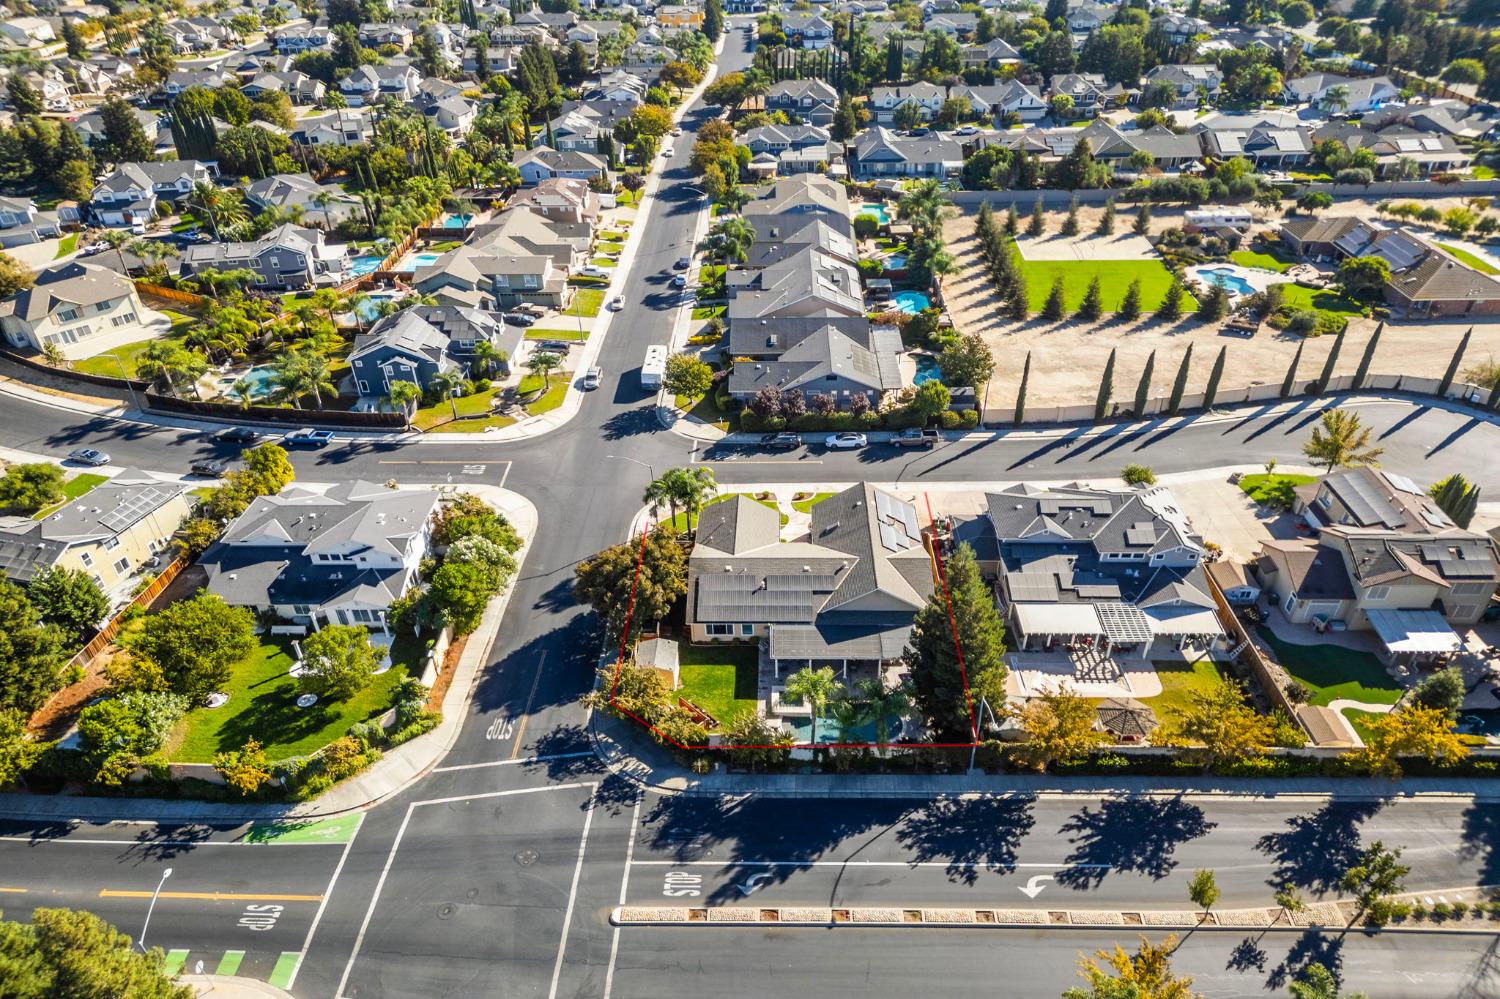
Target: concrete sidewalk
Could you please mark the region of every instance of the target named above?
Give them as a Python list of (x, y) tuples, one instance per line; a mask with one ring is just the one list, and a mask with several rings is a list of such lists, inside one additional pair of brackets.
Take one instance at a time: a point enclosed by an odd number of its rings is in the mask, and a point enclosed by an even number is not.
[(442, 704), (443, 719), (436, 729), (385, 753), (380, 761), (312, 801), (295, 804), (229, 804), (189, 800), (10, 794), (0, 795), (0, 817), (34, 821), (108, 821), (123, 820), (173, 822), (203, 821), (240, 822), (268, 819), (316, 819), (367, 809), (401, 791), (423, 776), (448, 753), (462, 729), (472, 692), (499, 632), (499, 626), (536, 536), (539, 518), (533, 503), (516, 493), (489, 485), (465, 488), (489, 502), (511, 521), (526, 544), (516, 556), (517, 570), (505, 592), (490, 602), (476, 630), (468, 639)]

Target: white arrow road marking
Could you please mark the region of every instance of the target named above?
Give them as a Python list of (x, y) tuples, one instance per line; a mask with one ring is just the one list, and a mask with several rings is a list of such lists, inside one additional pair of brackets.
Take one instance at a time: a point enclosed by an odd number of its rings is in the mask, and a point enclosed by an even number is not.
[(1026, 886), (1017, 886), (1019, 891), (1025, 894), (1028, 898), (1035, 899), (1045, 889), (1045, 885), (1041, 882), (1055, 881), (1054, 877), (1050, 875), (1036, 875), (1029, 878)]
[(743, 896), (747, 897), (761, 887), (764, 882), (774, 879), (771, 874), (762, 872), (752, 875), (744, 882), (736, 886)]

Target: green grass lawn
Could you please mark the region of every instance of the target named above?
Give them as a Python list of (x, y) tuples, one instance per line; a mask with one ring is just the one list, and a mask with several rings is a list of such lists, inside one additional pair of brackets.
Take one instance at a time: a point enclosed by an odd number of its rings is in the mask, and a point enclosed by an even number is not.
[[(1137, 279), (1141, 282), (1142, 308), (1147, 311), (1155, 310), (1163, 300), (1172, 280), (1171, 272), (1159, 260), (1101, 261), (1032, 261), (1021, 259), (1018, 252), (1017, 260), (1025, 276), (1032, 312), (1041, 312), (1055, 281), (1061, 277), (1064, 282), (1066, 308), (1070, 314), (1079, 307), (1093, 278), (1099, 276), (1104, 310), (1108, 312), (1117, 312), (1131, 282)], [(1194, 308), (1193, 298), (1184, 292), (1184, 309)]]
[(679, 645), (679, 674), (681, 685), (678, 693), (711, 715), (723, 725), (742, 712), (756, 710), (757, 670), (757, 647), (753, 645), (694, 645), (683, 643)]
[(595, 287), (580, 287), (575, 289), (572, 304), (561, 314), (569, 316), (591, 318), (597, 316), (603, 304), (605, 288)]
[(708, 306), (704, 307), (697, 307), (692, 310), (691, 317), (694, 320), (705, 320), (713, 318), (722, 318), (727, 311), (727, 306)]
[(525, 339), (538, 340), (581, 341), (588, 339), (589, 331), (586, 327), (581, 332), (577, 327), (570, 329), (546, 328), (532, 328), (526, 330)]
[(72, 253), (76, 250), (79, 237), (79, 233), (70, 233), (63, 236), (60, 240), (54, 259), (58, 259)]
[(1173, 727), (1184, 710), (1190, 706), (1190, 694), (1209, 691), (1224, 675), (1213, 661), (1205, 658), (1190, 664), (1178, 661), (1153, 661), (1153, 666), (1162, 684), (1162, 693), (1154, 697), (1140, 699), (1156, 713), (1158, 723), (1164, 727)]
[[(727, 493), (718, 495), (711, 501), (706, 506), (725, 501), (739, 495), (743, 495), (762, 505), (774, 510), (778, 509), (775, 502), (766, 500), (759, 500), (747, 493)], [(670, 523), (679, 534), (689, 530), (688, 517), (686, 511), (677, 513)], [(790, 518), (778, 511), (780, 523), (784, 526)]]
[(1448, 244), (1438, 243), (1438, 246), (1461, 262), (1481, 273), (1489, 275), (1500, 274), (1500, 270), (1486, 260), (1470, 252)]
[(620, 253), (623, 249), (623, 240), (603, 239), (598, 242), (596, 246), (596, 251), (600, 253)]
[(1265, 625), (1257, 629), (1260, 636), (1272, 649), (1278, 660), (1291, 676), (1309, 688), (1313, 705), (1324, 706), (1336, 699), (1345, 698), (1377, 704), (1395, 704), (1402, 692), (1402, 687), (1386, 675), (1385, 670), (1373, 655), (1329, 644), (1299, 645), (1282, 641)]
[(1380, 715), (1376, 713), (1353, 708), (1345, 708), (1341, 713), (1362, 740), (1367, 741), (1373, 733), (1368, 723)]
[(1279, 473), (1270, 475), (1256, 473), (1242, 476), (1239, 482), (1240, 489), (1252, 498), (1256, 503), (1282, 509), (1289, 509), (1292, 505), (1294, 498), (1292, 490), (1297, 486), (1316, 481), (1316, 476)]
[(597, 266), (608, 268), (613, 268), (618, 266), (618, 261), (613, 258), (601, 256), (592, 259), (591, 263)]
[(248, 661), (237, 666), (222, 691), (231, 697), (227, 705), (216, 709), (193, 709), (181, 724), (181, 737), (169, 758), (181, 762), (210, 762), (217, 753), (240, 748), (250, 737), (260, 741), (268, 757), (274, 760), (307, 754), (344, 734), (350, 725), (380, 714), (390, 706), (394, 688), (407, 673), (408, 664), (416, 662), (421, 650), (416, 639), (403, 635), (397, 638), (393, 667), (347, 702), (321, 702), (308, 709), (296, 708), (295, 699), (301, 693), (297, 680), (287, 673), (293, 663), (290, 644), (270, 642), (261, 645)]
[(792, 506), (794, 510), (803, 513), (810, 513), (814, 505), (836, 494), (829, 492), (818, 492), (806, 499), (792, 501)]
[(493, 389), (450, 400), (442, 400), (435, 404), (418, 409), (412, 421), (412, 426), (425, 431), (432, 431), (445, 424), (460, 423), (460, 426), (449, 428), (449, 432), (461, 432), (480, 429), (479, 425), (470, 426), (471, 420), (456, 420), (453, 412), (457, 411), (458, 417), (475, 417), (490, 411)]
[(1230, 261), (1242, 266), (1269, 270), (1279, 273), (1285, 273), (1295, 262), (1279, 250), (1264, 252), (1249, 250), (1243, 250), (1230, 253)]
[(535, 401), (526, 405), (527, 413), (534, 416), (559, 408), (572, 381), (572, 372), (553, 372), (550, 385), (545, 393)]
[(1349, 316), (1363, 315), (1364, 306), (1355, 300), (1344, 297), (1335, 290), (1329, 289), (1314, 289), (1291, 283), (1285, 283), (1284, 302), (1289, 308), (1301, 310), (1317, 309)]
[(712, 392), (695, 399), (680, 395), (674, 397), (674, 405), (694, 418), (725, 431), (729, 430), (734, 415), (721, 409), (716, 405)]
[(60, 509), (69, 502), (86, 494), (96, 487), (108, 481), (108, 477), (93, 473), (84, 472), (76, 475), (62, 483), (62, 490), (66, 498), (62, 501), (38, 511), (33, 515), (35, 519), (40, 520)]
[(1496, 178), (1496, 169), (1487, 165), (1476, 165), (1471, 168), (1471, 178), (1478, 180), (1489, 180)]

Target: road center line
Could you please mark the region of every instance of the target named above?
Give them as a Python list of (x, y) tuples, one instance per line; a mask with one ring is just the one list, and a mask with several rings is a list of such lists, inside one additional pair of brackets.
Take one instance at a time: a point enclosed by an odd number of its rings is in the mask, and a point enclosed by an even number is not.
[(286, 990), (290, 990), (295, 981), (303, 959), (309, 951), (312, 941), (333, 891), (359, 830), (363, 823), (364, 813), (361, 813), (355, 828), (344, 845), (344, 849), (323, 894), (323, 898), (315, 913), (296, 962), (285, 985)]
[(324, 895), (253, 893), (201, 892), (179, 891), (161, 891), (101, 889), (98, 896), (102, 898), (151, 898), (155, 896), (164, 899), (224, 901), (322, 902)]
[(530, 757), (522, 759), (511, 759), (438, 767), (433, 769), (431, 773), (439, 773), (507, 766), (525, 765), (560, 760), (575, 759), (594, 755), (593, 751), (581, 751), (577, 752)]
[(533, 682), (517, 728), (513, 740), (513, 746), (510, 759), (517, 759), (523, 744), (525, 730), (542, 674), (548, 650), (543, 650), (539, 656)]
[[(632, 818), (618, 904), (622, 906), (626, 905), (630, 871), (632, 866), (634, 848), (638, 827), (641, 801), (638, 797), (632, 811)], [(617, 923), (613, 931), (609, 962), (607, 968), (602, 999), (611, 999), (612, 984), (619, 946), (620, 928)]]
[(799, 868), (818, 867), (842, 868), (855, 867), (939, 868), (943, 869), (993, 867), (999, 870), (1027, 869), (1087, 869), (1110, 870), (1113, 865), (1094, 863), (1019, 863), (999, 864), (932, 861), (883, 861), (861, 860), (840, 861), (836, 860), (816, 861), (786, 860), (728, 860), (675, 861), (671, 860), (630, 860), (633, 866), (681, 867), (795, 867)]
[(586, 809), (584, 824), (576, 863), (564, 916), (564, 925), (555, 962), (548, 999), (556, 999), (572, 920), (576, 902), (576, 896), (581, 877), (587, 843), (594, 811), (594, 795), (592, 791)]

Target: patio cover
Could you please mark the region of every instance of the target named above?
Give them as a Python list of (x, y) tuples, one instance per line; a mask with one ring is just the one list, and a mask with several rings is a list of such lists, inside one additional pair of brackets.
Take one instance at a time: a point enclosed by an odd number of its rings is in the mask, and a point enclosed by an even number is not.
[(1113, 644), (1149, 642), (1154, 635), (1150, 619), (1135, 605), (1121, 602), (1107, 602), (1096, 605), (1096, 611), (1102, 627), (1102, 632)]
[(1391, 653), (1436, 653), (1457, 652), (1462, 646), (1461, 640), (1439, 612), (1431, 610), (1370, 610), (1366, 613), (1383, 644)]
[(1223, 630), (1217, 614), (1213, 609), (1203, 608), (1152, 608), (1145, 612), (1154, 634), (1175, 636), (1188, 635), (1223, 635)]
[(1016, 603), (1015, 607), (1016, 617), (1021, 629), (1027, 636), (1044, 635), (1096, 635), (1104, 633), (1099, 618), (1092, 604), (1082, 603)]

